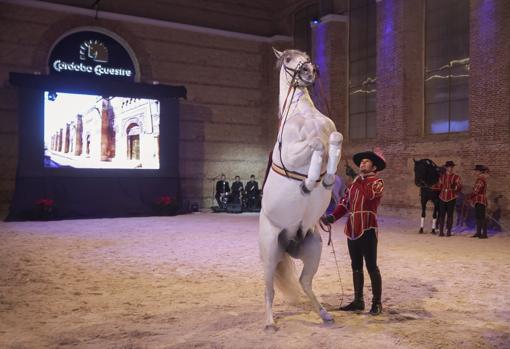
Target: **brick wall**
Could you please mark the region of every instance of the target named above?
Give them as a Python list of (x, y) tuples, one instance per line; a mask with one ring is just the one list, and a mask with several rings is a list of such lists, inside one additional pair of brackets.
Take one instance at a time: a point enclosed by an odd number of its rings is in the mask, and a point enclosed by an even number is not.
[(0, 16), (0, 107), (0, 158), (0, 209), (5, 213), (13, 191), (17, 161), (17, 90), (8, 83), (8, 72), (46, 72), (46, 60), (51, 47), (60, 36), (73, 28), (81, 26), (94, 26), (104, 28), (119, 35), (130, 44), (140, 63), (142, 82), (158, 81), (163, 84), (184, 85), (188, 91), (188, 99), (181, 102), (180, 127), (180, 169), (184, 199), (209, 207), (212, 203), (214, 178), (224, 171), (230, 179), (237, 175), (246, 181), (253, 172), (260, 180), (265, 170), (269, 143), (267, 133), (277, 123), (276, 116), (267, 100), (272, 92), (267, 89), (273, 74), (274, 59), (267, 40), (203, 33), (119, 20), (93, 19), (93, 17), (59, 11), (6, 4), (2, 4)]
[[(17, 159), (17, 92), (7, 82), (8, 72), (45, 72), (46, 58), (51, 46), (60, 35), (77, 26), (101, 26), (123, 37), (132, 47), (140, 63), (142, 81), (184, 85), (188, 88), (188, 99), (181, 104), (181, 120), (180, 163), (183, 191), (186, 199), (199, 202), (205, 206), (211, 205), (214, 177), (224, 171), (230, 178), (237, 174), (246, 180), (252, 172), (260, 179), (266, 167), (267, 153), (273, 146), (278, 124), (277, 115), (278, 78), (271, 46), (281, 49), (289, 48), (293, 44), (283, 37), (274, 41), (190, 31), (119, 20), (96, 20), (88, 16), (2, 4), (0, 19), (0, 135), (0, 208), (5, 209), (12, 193)], [(314, 59), (323, 60), (321, 67), (325, 91), (332, 109), (332, 118), (346, 137), (343, 157), (348, 159), (356, 152), (379, 146), (384, 149), (389, 167), (382, 174), (387, 188), (383, 204), (386, 208), (404, 208), (418, 211), (419, 202), (418, 191), (413, 182), (413, 158), (430, 158), (439, 163), (452, 159), (459, 164), (455, 169), (462, 177), (468, 193), (474, 181), (474, 174), (469, 168), (478, 163), (486, 163), (492, 170), (489, 186), (489, 195), (503, 194), (506, 216), (510, 215), (510, 78), (510, 2), (502, 0), (487, 1), (471, 0), (470, 37), (470, 132), (446, 135), (425, 135), (423, 124), (423, 57), (424, 51), (423, 0), (383, 0), (378, 2), (377, 123), (377, 138), (360, 141), (349, 141), (347, 132), (348, 40), (348, 24), (340, 21), (324, 21), (314, 31)], [(277, 19), (276, 27), (289, 28), (291, 10), (286, 9), (272, 17)], [(319, 48), (318, 34), (325, 36)], [(297, 4), (288, 2), (289, 9)]]
[(464, 193), (470, 193), (474, 181), (474, 172), (470, 169), (477, 163), (487, 164), (492, 170), (489, 182), (489, 196), (504, 195), (503, 206), (507, 220), (510, 213), (510, 176), (508, 172), (510, 160), (510, 37), (510, 2), (502, 0), (491, 1), (471, 0), (470, 37), (470, 132), (456, 134), (426, 135), (423, 126), (423, 75), (424, 29), (423, 24), (424, 0), (381, 0), (377, 7), (378, 50), (377, 65), (377, 137), (373, 139), (346, 143), (344, 149), (344, 158), (350, 158), (355, 152), (379, 146), (384, 150), (389, 167), (380, 175), (385, 179), (386, 189), (383, 205), (389, 208), (412, 209), (419, 218), (419, 193), (413, 182), (413, 159), (430, 158), (440, 165), (447, 160), (454, 160), (458, 165), (454, 170), (463, 177)]

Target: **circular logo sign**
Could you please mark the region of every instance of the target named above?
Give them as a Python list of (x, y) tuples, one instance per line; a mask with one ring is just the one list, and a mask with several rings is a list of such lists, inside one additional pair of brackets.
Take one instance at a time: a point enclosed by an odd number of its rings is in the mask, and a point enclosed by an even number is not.
[(122, 79), (134, 81), (136, 73), (134, 64), (127, 50), (117, 41), (111, 37), (105, 34), (93, 31), (81, 31), (66, 36), (56, 44), (50, 55), (49, 62), (49, 68), (50, 74), (95, 77), (103, 79)]

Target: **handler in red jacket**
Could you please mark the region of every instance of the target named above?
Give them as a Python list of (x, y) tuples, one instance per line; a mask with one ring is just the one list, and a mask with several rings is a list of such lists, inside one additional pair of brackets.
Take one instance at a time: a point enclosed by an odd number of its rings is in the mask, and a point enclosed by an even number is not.
[(339, 309), (345, 311), (360, 311), (365, 309), (363, 294), (364, 279), (363, 268), (363, 258), (370, 276), (373, 296), (370, 314), (377, 315), (382, 311), (381, 297), (382, 291), (382, 279), (377, 263), (377, 246), (378, 240), (377, 211), (384, 188), (383, 180), (377, 177), (376, 173), (383, 170), (386, 166), (384, 158), (379, 150), (356, 153), (353, 157), (354, 162), (360, 169), (360, 173), (354, 180), (333, 213), (322, 218), (323, 222), (331, 224), (349, 212), (349, 215), (345, 229), (353, 274), (354, 294), (354, 301)]
[(447, 161), (443, 167), (447, 170), (439, 177), (439, 185), (441, 190), (439, 196), (439, 223), (440, 237), (444, 236), (445, 215), (446, 216), (447, 236), (451, 236), (451, 232), (453, 223), (453, 214), (458, 193), (460, 192), (462, 188), (461, 177), (453, 172), (453, 168), (456, 164), (452, 161)]
[(486, 216), (487, 198), (486, 194), (487, 190), (487, 179), (489, 172), (489, 167), (482, 165), (476, 165), (473, 170), (477, 172), (477, 178), (472, 191), (470, 198), (472, 204), (475, 208), (476, 216), (476, 234), (471, 237), (477, 237), (483, 239), (487, 239), (487, 220)]

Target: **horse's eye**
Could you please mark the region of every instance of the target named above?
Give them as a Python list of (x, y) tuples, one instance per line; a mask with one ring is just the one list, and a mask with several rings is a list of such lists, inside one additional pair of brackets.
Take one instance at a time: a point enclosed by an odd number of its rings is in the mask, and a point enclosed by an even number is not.
[(289, 63), (291, 60), (291, 59), (289, 56), (288, 59), (287, 57), (285, 61), (287, 62), (285, 63)]

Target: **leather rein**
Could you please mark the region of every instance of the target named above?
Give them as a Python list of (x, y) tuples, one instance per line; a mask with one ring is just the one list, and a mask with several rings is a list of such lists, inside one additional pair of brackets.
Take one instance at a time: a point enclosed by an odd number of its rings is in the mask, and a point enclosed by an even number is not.
[[(299, 82), (301, 82), (306, 87), (307, 87), (313, 84), (304, 80), (301, 76), (305, 68), (304, 65), (312, 62), (309, 60), (297, 64), (299, 65), (294, 69), (290, 68), (283, 64), (283, 67), (287, 75), (291, 76), (291, 79), (284, 103), (280, 112), (281, 118), (281, 126), (278, 138), (278, 147), (281, 167), (273, 163), (272, 162), (271, 168), (276, 173), (288, 178), (301, 181), (307, 178), (308, 176), (297, 172), (288, 170), (285, 165), (282, 158), (283, 137), (283, 133), (287, 120), (293, 98)], [(322, 94), (322, 84), (320, 80), (319, 81), (320, 93), (324, 100), (326, 100)], [(313, 65), (317, 73), (317, 77), (320, 77), (318, 68), (314, 63)], [(291, 96), (287, 111), (285, 112), (289, 96)], [(325, 174), (326, 173), (322, 173), (318, 181), (320, 181)], [(329, 113), (329, 107), (327, 103), (325, 103), (327, 108)]]

